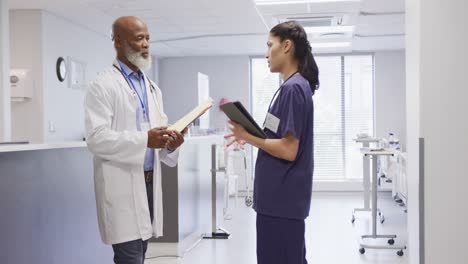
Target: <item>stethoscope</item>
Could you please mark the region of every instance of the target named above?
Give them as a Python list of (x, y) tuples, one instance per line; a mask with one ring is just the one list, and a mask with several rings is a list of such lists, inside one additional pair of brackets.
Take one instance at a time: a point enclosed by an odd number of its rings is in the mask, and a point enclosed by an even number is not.
[[(144, 112), (145, 117), (146, 115), (146, 108), (144, 104), (143, 100), (137, 92), (133, 83), (128, 77), (123, 70), (116, 65), (112, 65), (119, 71), (127, 83), (130, 89), (135, 96), (135, 94), (137, 95)], [(156, 94), (156, 90), (154, 86), (147, 76), (145, 74), (146, 81), (150, 86), (150, 91), (151, 93), (157, 109), (159, 117), (161, 120), (163, 119), (159, 105), (157, 102)], [(149, 110), (148, 112), (148, 118), (149, 116)]]

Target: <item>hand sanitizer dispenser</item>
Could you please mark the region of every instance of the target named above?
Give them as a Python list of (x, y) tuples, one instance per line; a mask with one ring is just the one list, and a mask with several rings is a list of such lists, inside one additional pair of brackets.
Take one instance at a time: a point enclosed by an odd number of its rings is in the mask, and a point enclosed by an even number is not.
[(31, 74), (30, 70), (26, 69), (11, 69), (10, 72), (11, 97), (12, 102), (23, 102), (27, 100), (32, 98), (33, 94), (33, 83)]

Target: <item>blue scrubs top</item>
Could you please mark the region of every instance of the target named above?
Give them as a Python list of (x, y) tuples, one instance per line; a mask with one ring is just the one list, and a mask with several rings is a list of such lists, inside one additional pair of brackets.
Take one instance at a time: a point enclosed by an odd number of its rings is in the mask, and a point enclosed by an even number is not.
[(254, 196), (253, 207), (257, 213), (271, 216), (295, 219), (305, 219), (309, 214), (311, 199), (314, 164), (313, 141), (313, 95), (308, 82), (300, 73), (296, 73), (282, 84), (277, 97), (269, 109), (269, 113), (280, 119), (276, 133), (264, 127), (267, 137), (271, 139), (279, 139), (285, 137), (290, 131), (300, 142), (296, 160), (292, 162), (274, 157), (259, 148), (255, 169)]

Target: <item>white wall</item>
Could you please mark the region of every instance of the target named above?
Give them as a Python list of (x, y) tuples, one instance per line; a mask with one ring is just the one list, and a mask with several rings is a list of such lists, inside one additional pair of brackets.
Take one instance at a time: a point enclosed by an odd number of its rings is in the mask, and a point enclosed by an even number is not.
[(159, 85), (159, 78), (160, 58), (155, 56), (152, 56), (152, 67), (149, 72), (146, 73), (148, 77), (152, 80), (158, 85)]
[(404, 51), (385, 51), (381, 52), (376, 52), (374, 57), (375, 67), (375, 110), (376, 115), (375, 119), (376, 137), (383, 137), (387, 138), (389, 132), (394, 132), (400, 140), (400, 144), (406, 149), (406, 86), (405, 55)]
[(43, 48), (42, 35), (42, 15), (40, 10), (14, 10), (10, 12), (10, 25), (11, 29), (10, 34), (10, 44), (11, 68), (25, 68), (31, 70), (33, 82), (33, 94), (32, 99), (22, 102), (14, 102), (11, 104), (12, 118), (12, 141), (29, 141), (33, 143), (38, 143), (43, 142), (44, 134), (43, 129), (44, 125), (43, 118), (43, 94), (42, 83), (43, 79), (42, 72), (43, 67), (42, 62), (43, 55), (42, 52)]
[[(468, 125), (465, 116), (468, 111), (466, 81), (466, 61), (468, 61), (468, 36), (459, 32), (466, 32), (468, 3), (464, 0), (456, 0), (448, 2), (443, 0), (409, 0), (407, 16), (415, 22), (410, 26), (409, 37), (416, 42), (408, 48), (408, 56), (412, 59), (408, 61), (408, 81), (417, 86), (408, 101), (408, 107), (414, 107), (409, 113), (416, 116), (416, 120), (411, 120), (419, 123), (420, 127), (414, 126), (409, 129), (410, 141), (416, 143), (418, 131), (425, 142), (424, 160), (420, 157), (424, 165), (423, 189), (424, 193), (424, 264), (453, 263), (466, 263), (468, 256), (467, 244), (468, 228), (465, 221), (468, 217), (467, 194), (468, 179), (466, 171), (468, 140)], [(409, 177), (418, 177), (416, 174)], [(419, 7), (416, 11), (413, 7)], [(417, 103), (413, 106), (413, 100)]]
[(468, 123), (465, 118), (468, 111), (467, 97), (468, 98), (466, 61), (468, 61), (468, 35), (461, 32), (467, 32), (468, 19), (466, 12), (468, 5), (467, 0), (454, 0), (449, 2), (442, 0), (420, 0), (421, 10), (420, 81), (420, 110), (421, 134), (425, 141), (424, 179), (425, 243), (425, 264), (446, 263), (466, 263), (468, 259), (468, 248), (467, 244), (468, 230), (467, 220), (468, 216), (467, 192), (468, 180), (466, 169), (468, 162), (468, 156), (466, 151), (468, 147)]
[(250, 108), (250, 58), (247, 56), (222, 56), (220, 57), (197, 57), (175, 58), (168, 58), (160, 60), (160, 87), (163, 93), (164, 104), (165, 110), (169, 117), (170, 122), (174, 122), (198, 104), (198, 72), (208, 75), (210, 82), (210, 95), (214, 100), (216, 104), (211, 110), (210, 127), (224, 129), (226, 122), (225, 115), (219, 110), (218, 103), (221, 98), (225, 97), (232, 101), (241, 101), (246, 107)]
[(10, 141), (11, 137), (11, 116), (10, 97), (9, 74), (9, 56), (9, 19), (8, 0), (0, 0), (0, 142), (5, 141)]
[[(76, 90), (68, 88), (67, 81), (61, 82), (57, 79), (55, 67), (57, 58), (61, 56), (65, 58), (69, 56), (86, 63), (86, 83), (94, 79), (98, 72), (102, 71), (105, 67), (110, 67), (115, 56), (113, 44), (109, 38), (105, 36), (94, 32), (87, 28), (78, 25), (48, 12), (42, 12), (43, 30), (43, 63), (44, 107), (44, 141), (49, 142), (60, 141), (81, 140), (84, 135), (84, 120), (83, 103), (85, 90)], [(56, 132), (51, 132), (47, 129), (50, 122), (55, 124)]]
[[(11, 14), (11, 55), (12, 67), (25, 68), (31, 69), (34, 79), (34, 92), (32, 100), (22, 103), (13, 103), (12, 108), (13, 140), (28, 140), (34, 143), (82, 140), (84, 127), (83, 101), (86, 89), (80, 90), (69, 88), (67, 79), (63, 82), (59, 81), (56, 75), (56, 62), (59, 57), (72, 57), (86, 63), (86, 83), (94, 79), (96, 75), (106, 67), (110, 67), (114, 57), (114, 49), (111, 39), (43, 10), (13, 10)], [(55, 125), (55, 132), (48, 131), (50, 121)]]

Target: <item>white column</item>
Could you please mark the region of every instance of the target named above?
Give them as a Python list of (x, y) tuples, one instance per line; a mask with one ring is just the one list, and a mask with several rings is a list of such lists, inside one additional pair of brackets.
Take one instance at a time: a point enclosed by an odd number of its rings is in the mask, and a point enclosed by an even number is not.
[(409, 264), (420, 264), (420, 252), (422, 252), (422, 248), (420, 248), (420, 234), (419, 230), (420, 226), (420, 210), (419, 187), (420, 187), (419, 164), (420, 112), (419, 99), (420, 93), (420, 69), (420, 27), (420, 0), (407, 0), (406, 3), (406, 97), (407, 147), (408, 157), (407, 163), (408, 205), (408, 217), (407, 221), (408, 229), (408, 234)]
[(9, 15), (8, 0), (0, 0), (0, 142), (5, 141), (11, 141), (11, 112), (10, 95), (9, 72), (10, 66), (9, 33)]
[[(468, 71), (466, 67), (468, 60), (468, 33), (466, 35), (468, 2), (464, 0), (407, 0), (407, 71), (408, 96), (407, 100), (409, 160), (409, 226), (410, 264), (464, 263), (468, 258), (468, 253), (466, 239), (468, 235), (468, 207), (467, 202), (468, 171), (468, 122), (465, 117), (468, 112)], [(417, 233), (419, 220), (416, 203), (419, 193), (416, 192), (419, 184), (419, 158), (424, 163), (424, 180), (422, 187), (424, 195), (423, 218), (424, 222), (422, 247), (418, 248), (417, 238), (421, 235)], [(424, 159), (417, 155), (417, 137), (424, 137)], [(414, 250), (423, 250), (422, 259), (416, 256), (419, 252)]]

